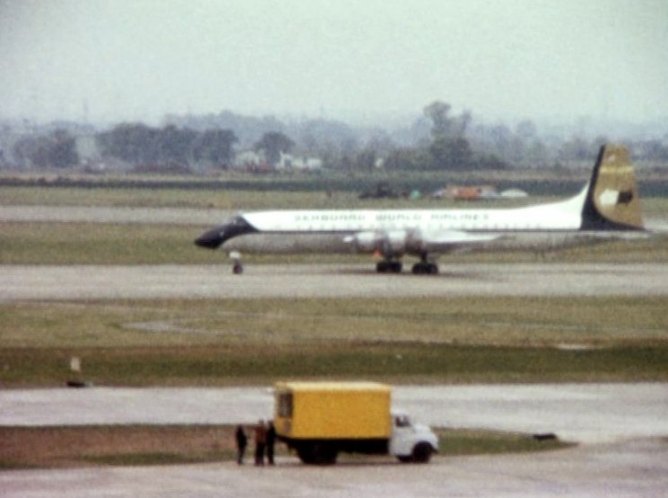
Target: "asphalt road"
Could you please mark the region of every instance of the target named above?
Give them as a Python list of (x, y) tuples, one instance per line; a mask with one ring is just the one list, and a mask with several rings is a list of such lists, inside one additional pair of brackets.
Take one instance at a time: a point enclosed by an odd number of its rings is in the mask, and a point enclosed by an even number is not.
[(378, 275), (370, 265), (274, 265), (248, 266), (243, 275), (233, 275), (228, 265), (92, 266), (0, 266), (0, 301), (47, 299), (184, 298), (351, 297), (433, 297), (489, 295), (522, 296), (652, 296), (668, 294), (668, 265), (644, 263), (624, 264), (578, 264), (536, 263), (532, 264), (484, 264), (442, 265), (438, 276), (415, 276), (406, 272), (399, 275)]
[[(555, 433), (563, 440), (582, 443), (604, 443), (621, 441), (631, 438), (659, 437), (668, 434), (668, 384), (660, 383), (614, 384), (562, 384), (439, 386), (396, 386), (393, 391), (393, 406), (406, 410), (427, 424), (440, 427), (479, 428), (530, 433)], [(250, 424), (260, 418), (272, 418), (273, 399), (270, 387), (224, 388), (99, 388), (84, 389), (40, 389), (0, 391), (0, 426), (19, 426), (138, 424)]]
[(332, 498), (445, 497), (550, 497), (565, 496), (588, 497), (664, 497), (668, 488), (668, 443), (655, 440), (639, 440), (620, 444), (596, 445), (542, 454), (443, 458), (437, 458), (427, 465), (416, 466), (376, 460), (329, 467), (307, 467), (297, 463), (296, 459), (278, 460), (276, 467), (237, 466), (231, 463), (217, 464), (127, 468), (94, 468), (42, 471), (35, 470), (0, 472), (0, 493), (3, 497), (28, 498), (56, 497), (85, 498), (94, 496), (117, 497), (248, 497), (303, 498), (320, 497)]
[(220, 224), (231, 215), (232, 211), (213, 209), (178, 208), (122, 207), (86, 206), (23, 206), (10, 206), (0, 206), (0, 221), (11, 222), (48, 222), (109, 223), (198, 225), (206, 226)]
[[(436, 457), (428, 466), (403, 465), (386, 458), (370, 458), (332, 467), (311, 467), (300, 465), (295, 457), (281, 458), (275, 468), (238, 467), (232, 463), (130, 468), (95, 468), (56, 470), (0, 471), (0, 495), (12, 497), (171, 496), (377, 497), (400, 496), (430, 497), (443, 496), (664, 496), (668, 487), (668, 384), (642, 384), (588, 384), (493, 386), (402, 386), (395, 389), (393, 404), (409, 410), (425, 423), (449, 427), (484, 427), (532, 432), (554, 432), (563, 439), (585, 443), (574, 448), (540, 454), (463, 457)], [(113, 423), (248, 423), (271, 415), (271, 394), (269, 388), (185, 389), (93, 389), (21, 390), (0, 392), (1, 425), (67, 425)]]

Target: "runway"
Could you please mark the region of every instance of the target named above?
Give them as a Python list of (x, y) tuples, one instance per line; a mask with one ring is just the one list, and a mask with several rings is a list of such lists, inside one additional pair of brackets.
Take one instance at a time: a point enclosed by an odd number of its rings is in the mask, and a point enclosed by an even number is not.
[(661, 296), (668, 294), (668, 265), (647, 263), (619, 264), (584, 264), (537, 263), (533, 264), (485, 264), (441, 265), (441, 274), (434, 276), (415, 276), (407, 272), (399, 275), (377, 275), (370, 265), (248, 265), (243, 275), (233, 275), (228, 265), (84, 266), (0, 266), (0, 301), (59, 299), (239, 298), (260, 298), (283, 297), (289, 298), (398, 297), (499, 296)]

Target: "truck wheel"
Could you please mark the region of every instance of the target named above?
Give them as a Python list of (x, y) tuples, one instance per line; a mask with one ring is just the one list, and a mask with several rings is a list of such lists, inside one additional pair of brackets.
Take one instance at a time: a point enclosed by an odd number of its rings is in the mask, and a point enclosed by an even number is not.
[(413, 450), (412, 456), (412, 460), (416, 463), (428, 463), (431, 457), (433, 451), (431, 445), (423, 442), (416, 445)]
[(297, 454), (301, 462), (305, 464), (314, 464), (313, 458), (312, 451), (310, 451), (310, 447), (304, 448), (306, 447), (301, 447), (297, 448)]
[(336, 463), (338, 452), (335, 447), (325, 444), (320, 445), (315, 445), (313, 448), (313, 452), (315, 459), (315, 463), (319, 465), (331, 465)]
[(338, 452), (336, 448), (325, 444), (314, 444), (309, 446), (303, 446), (297, 449), (298, 456), (303, 463), (314, 465), (331, 465), (336, 463)]

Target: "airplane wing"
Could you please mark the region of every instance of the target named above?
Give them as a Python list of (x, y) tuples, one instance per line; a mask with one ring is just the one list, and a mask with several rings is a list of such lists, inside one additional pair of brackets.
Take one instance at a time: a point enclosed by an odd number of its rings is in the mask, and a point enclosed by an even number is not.
[(480, 233), (450, 230), (449, 231), (434, 233), (424, 233), (421, 235), (422, 243), (427, 250), (435, 252), (447, 252), (459, 249), (473, 246), (496, 240), (500, 238), (499, 234)]
[(360, 232), (344, 237), (344, 242), (351, 244), (360, 252), (371, 252), (378, 251), (386, 256), (390, 256), (406, 254), (420, 255), (430, 252), (448, 252), (489, 242), (499, 238), (499, 234), (480, 233), (452, 230), (428, 232), (416, 230), (400, 230)]

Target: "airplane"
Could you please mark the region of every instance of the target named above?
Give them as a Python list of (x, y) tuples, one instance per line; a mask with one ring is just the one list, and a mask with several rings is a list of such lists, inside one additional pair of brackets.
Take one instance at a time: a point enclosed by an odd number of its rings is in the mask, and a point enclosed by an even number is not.
[[(194, 241), (197, 246), (212, 249), (229, 246), (232, 239), (247, 238), (260, 234), (265, 236), (261, 244), (254, 249), (263, 252), (276, 252), (276, 242), (296, 240), (305, 236), (320, 236), (319, 242), (310, 249), (325, 251), (339, 251), (342, 244), (356, 252), (377, 254), (383, 258), (375, 264), (378, 273), (401, 273), (404, 255), (416, 256), (420, 260), (411, 267), (414, 274), (436, 274), (440, 270), (434, 260), (435, 256), (463, 249), (478, 248), (497, 250), (512, 247), (560, 247), (569, 243), (579, 244), (602, 238), (624, 237), (645, 232), (634, 171), (627, 148), (620, 145), (607, 144), (601, 147), (590, 180), (576, 196), (562, 201), (523, 207), (486, 209), (282, 210), (240, 213), (218, 226), (205, 232)], [(238, 251), (231, 251), (235, 274), (243, 271)]]

